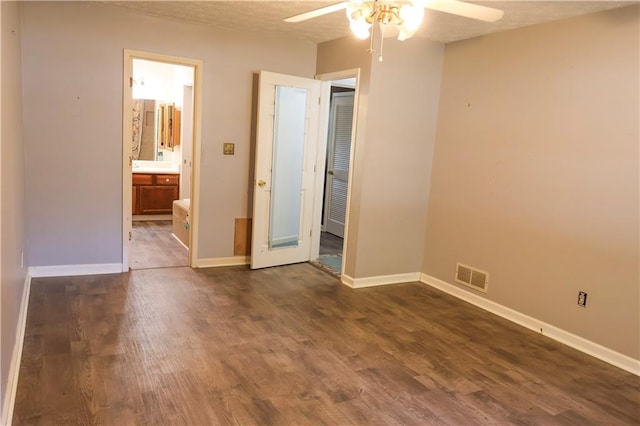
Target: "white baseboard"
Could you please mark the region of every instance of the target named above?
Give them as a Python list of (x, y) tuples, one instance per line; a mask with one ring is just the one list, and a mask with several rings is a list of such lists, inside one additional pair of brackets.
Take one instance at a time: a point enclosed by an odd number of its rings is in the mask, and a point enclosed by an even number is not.
[(250, 256), (232, 256), (234, 257), (213, 258), (201, 259), (197, 259), (195, 267), (200, 268), (213, 267), (236, 266), (242, 265), (246, 265), (250, 263)]
[(22, 352), (25, 335), (28, 305), (31, 281), (31, 275), (27, 273), (25, 280), (20, 307), (18, 315), (18, 321), (16, 329), (16, 339), (12, 353), (10, 366), (7, 383), (3, 397), (3, 402), (1, 420), (0, 424), (5, 425), (11, 425), (12, 421), (18, 382)]
[(342, 283), (353, 288), (361, 288), (386, 285), (401, 283), (415, 282), (420, 281), (421, 274), (417, 272), (415, 273), (409, 273), (389, 275), (360, 278), (354, 278), (344, 274), (341, 277)]
[(187, 251), (189, 251), (189, 247), (177, 236), (173, 233), (172, 232), (172, 237), (176, 239)]
[(110, 263), (108, 264), (92, 264), (70, 265), (38, 266), (29, 267), (29, 273), (33, 278), (40, 277), (78, 276), (79, 275), (95, 275), (117, 273), (122, 273), (123, 267), (121, 263)]
[(519, 312), (431, 276), (421, 273), (420, 281), (428, 285), (481, 308), (529, 329), (542, 334), (550, 338), (636, 375), (640, 375), (640, 360), (637, 360), (549, 324)]

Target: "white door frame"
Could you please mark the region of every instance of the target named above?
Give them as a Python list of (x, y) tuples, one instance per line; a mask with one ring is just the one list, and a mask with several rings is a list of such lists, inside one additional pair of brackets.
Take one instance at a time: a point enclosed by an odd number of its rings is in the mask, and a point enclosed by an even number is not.
[(330, 82), (334, 80), (340, 80), (348, 78), (356, 78), (353, 114), (352, 139), (350, 151), (350, 165), (348, 177), (346, 210), (345, 217), (345, 227), (343, 243), (341, 274), (345, 274), (345, 267), (346, 259), (349, 254), (347, 251), (349, 231), (349, 217), (351, 198), (353, 167), (353, 156), (356, 144), (357, 122), (359, 100), (360, 68), (315, 75), (317, 79), (323, 81), (320, 112), (320, 120), (319, 131), (321, 136), (318, 142), (317, 160), (316, 165), (317, 169), (314, 208), (314, 216), (312, 229), (311, 260), (319, 258), (322, 211), (322, 207), (324, 200), (324, 176), (326, 172), (326, 154), (328, 137), (330, 106)]
[(133, 77), (133, 59), (141, 59), (178, 65), (194, 67), (194, 82), (193, 139), (190, 213), (189, 246), (189, 266), (197, 267), (199, 209), (200, 166), (201, 136), (202, 88), (203, 76), (203, 64), (202, 60), (124, 49), (123, 56), (123, 139), (122, 146), (123, 194), (122, 237), (123, 241), (122, 256), (122, 271), (126, 273), (129, 269), (130, 234), (132, 230), (132, 92), (131, 82)]

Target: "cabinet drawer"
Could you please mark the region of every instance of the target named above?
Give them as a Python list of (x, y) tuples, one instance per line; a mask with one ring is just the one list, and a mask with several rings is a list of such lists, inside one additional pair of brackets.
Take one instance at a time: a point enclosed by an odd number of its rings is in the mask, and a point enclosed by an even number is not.
[(179, 183), (179, 175), (173, 175), (175, 174), (167, 175), (169, 174), (165, 175), (158, 174), (156, 175), (155, 176), (155, 184), (158, 185), (178, 185)]
[(149, 174), (138, 174), (136, 173), (132, 175), (132, 179), (133, 185), (152, 185), (153, 183), (153, 175)]

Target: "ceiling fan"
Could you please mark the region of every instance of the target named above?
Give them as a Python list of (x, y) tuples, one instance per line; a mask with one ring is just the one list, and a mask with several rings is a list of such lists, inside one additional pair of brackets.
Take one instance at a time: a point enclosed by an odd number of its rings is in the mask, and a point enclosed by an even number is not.
[(349, 20), (351, 29), (355, 36), (364, 39), (369, 38), (369, 31), (372, 25), (377, 22), (383, 29), (393, 23), (398, 30), (398, 40), (404, 40), (410, 38), (417, 30), (422, 20), (425, 8), (439, 11), (487, 22), (494, 22), (501, 19), (504, 13), (502, 10), (480, 5), (454, 0), (350, 0), (317, 9), (287, 18), (284, 21), (293, 23), (300, 22), (345, 9)]

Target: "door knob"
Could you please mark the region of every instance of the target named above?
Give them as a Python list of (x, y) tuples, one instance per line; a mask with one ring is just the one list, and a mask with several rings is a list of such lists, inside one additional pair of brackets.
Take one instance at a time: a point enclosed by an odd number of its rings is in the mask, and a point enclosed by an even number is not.
[(258, 186), (262, 188), (266, 185), (266, 182), (262, 180), (259, 180), (258, 182)]

